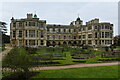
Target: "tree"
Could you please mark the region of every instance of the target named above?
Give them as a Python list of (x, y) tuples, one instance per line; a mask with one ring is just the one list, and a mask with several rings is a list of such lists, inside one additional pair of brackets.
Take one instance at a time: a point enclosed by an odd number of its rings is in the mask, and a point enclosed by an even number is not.
[(114, 44), (112, 45), (119, 46), (120, 46), (120, 34), (114, 37)]
[(7, 29), (6, 25), (8, 25), (4, 22), (1, 22), (0, 20), (0, 30), (2, 33), (3, 34), (7, 33)]
[(7, 54), (3, 60), (3, 68), (6, 67), (16, 70), (21, 70), (21, 69), (25, 71), (23, 72), (29, 72), (29, 68), (31, 67), (33, 66), (31, 66), (33, 61), (31, 56), (27, 54), (27, 51), (23, 48), (15, 48), (11, 50), (8, 54), (8, 56)]
[(4, 38), (5, 34), (6, 36), (7, 30), (6, 24), (7, 25), (5, 22), (1, 22), (0, 20), (0, 38), (1, 36), (0, 41), (3, 41), (1, 42), (0, 43), (1, 47), (2, 45), (2, 49), (3, 51), (5, 47), (4, 43), (5, 37)]

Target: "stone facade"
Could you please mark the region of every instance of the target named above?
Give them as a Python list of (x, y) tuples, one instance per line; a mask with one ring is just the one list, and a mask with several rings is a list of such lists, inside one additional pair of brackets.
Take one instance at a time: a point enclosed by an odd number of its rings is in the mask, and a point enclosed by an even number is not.
[(96, 18), (90, 21), (86, 22), (86, 25), (83, 25), (83, 21), (78, 17), (76, 20), (71, 22), (70, 25), (62, 25), (50, 24), (46, 24), (46, 20), (40, 20), (35, 13), (33, 17), (33, 14), (27, 14), (27, 18), (21, 19), (15, 19), (12, 17), (10, 25), (10, 37), (11, 45), (14, 46), (26, 46), (30, 47), (47, 46), (58, 46), (62, 45), (73, 46), (88, 45), (92, 46), (94, 45), (101, 46), (105, 46), (113, 44), (113, 24), (111, 24), (108, 22), (99, 22), (99, 19)]

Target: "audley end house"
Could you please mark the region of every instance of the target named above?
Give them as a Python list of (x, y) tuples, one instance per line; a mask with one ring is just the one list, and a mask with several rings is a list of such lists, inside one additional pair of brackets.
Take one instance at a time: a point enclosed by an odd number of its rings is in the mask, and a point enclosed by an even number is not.
[(58, 46), (62, 45), (75, 46), (86, 45), (95, 46), (93, 45), (100, 46), (105, 46), (113, 44), (113, 24), (111, 24), (108, 22), (99, 22), (99, 19), (96, 18), (90, 21), (89, 21), (85, 23), (87, 24), (83, 25), (83, 21), (78, 17), (76, 20), (71, 22), (70, 25), (64, 25), (48, 24), (47, 25), (46, 20), (40, 20), (37, 16), (36, 14), (27, 14), (27, 18), (15, 19), (12, 17), (10, 25), (10, 41), (12, 46), (24, 46), (31, 47), (48, 46)]

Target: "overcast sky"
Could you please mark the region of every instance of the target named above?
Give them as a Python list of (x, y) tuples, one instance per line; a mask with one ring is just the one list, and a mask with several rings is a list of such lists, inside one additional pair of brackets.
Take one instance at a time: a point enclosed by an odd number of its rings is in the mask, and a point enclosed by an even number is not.
[(117, 35), (118, 33), (118, 3), (116, 2), (73, 2), (75, 3), (71, 2), (72, 3), (68, 2), (47, 2), (42, 3), (44, 2), (5, 2), (3, 3), (2, 4), (2, 8), (1, 6), (0, 11), (2, 11), (2, 13), (0, 13), (0, 19), (1, 21), (5, 21), (8, 25), (8, 33), (7, 33), (9, 36), (9, 28), (10, 20), (12, 16), (16, 19), (25, 18), (27, 13), (33, 13), (33, 15), (36, 11), (36, 13), (40, 19), (48, 21), (47, 22), (47, 24), (65, 24), (69, 25), (71, 21), (75, 21), (78, 16), (78, 14), (79, 14), (81, 21), (82, 19), (85, 25), (85, 22), (92, 20), (90, 19), (99, 18), (100, 20), (100, 22), (109, 22), (113, 24), (114, 24), (114, 35)]

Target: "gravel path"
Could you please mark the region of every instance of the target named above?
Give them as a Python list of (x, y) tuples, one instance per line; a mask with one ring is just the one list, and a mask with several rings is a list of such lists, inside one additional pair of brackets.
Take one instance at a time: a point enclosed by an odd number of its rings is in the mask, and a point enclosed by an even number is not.
[(118, 65), (118, 62), (113, 62), (109, 63), (97, 63), (85, 64), (81, 64), (69, 65), (61, 66), (57, 66), (43, 67), (36, 67), (29, 69), (32, 70), (37, 70), (35, 71), (40, 70), (48, 70), (61, 69), (73, 68), (84, 67), (88, 67), (101, 66), (105, 66), (114, 65)]
[[(85, 64), (81, 64), (69, 65), (61, 66), (57, 66), (43, 67), (37, 67), (31, 68), (28, 70), (33, 71), (46, 70), (50, 70), (63, 69), (74, 68), (85, 67), (89, 67), (102, 66), (116, 65), (118, 65), (118, 62), (113, 62), (109, 63), (97, 63)], [(1, 70), (4, 72), (16, 72), (16, 70), (13, 70), (9, 68), (5, 68)]]
[(2, 72), (2, 66), (1, 62), (3, 59), (8, 53), (12, 48), (13, 47), (8, 46), (5, 48), (7, 49), (1, 52), (0, 53), (0, 72)]
[(6, 46), (6, 50), (1, 52), (0, 55), (0, 61), (5, 57), (12, 48), (13, 47), (8, 46), (7, 48)]

